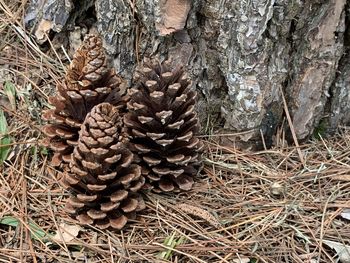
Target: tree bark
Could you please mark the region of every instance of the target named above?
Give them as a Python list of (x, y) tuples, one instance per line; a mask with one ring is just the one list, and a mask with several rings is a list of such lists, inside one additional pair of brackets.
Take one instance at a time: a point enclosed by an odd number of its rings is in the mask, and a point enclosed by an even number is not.
[[(44, 20), (51, 21), (50, 30), (57, 32), (63, 30), (69, 31), (83, 13), (91, 7), (95, 8), (97, 30), (104, 38), (106, 50), (113, 58), (115, 68), (125, 78), (131, 82), (135, 65), (145, 57), (157, 56), (161, 59), (171, 57), (175, 63), (185, 64), (201, 95), (199, 106), (205, 132), (218, 130), (241, 134), (238, 139), (242, 141), (260, 141), (262, 134), (266, 144), (270, 146), (277, 128), (282, 128), (285, 114), (283, 96), (287, 99), (288, 109), (297, 138), (302, 141), (324, 126), (326, 132), (334, 132), (339, 125), (347, 125), (350, 121), (350, 97), (349, 90), (350, 74), (348, 49), (349, 41), (349, 4), (344, 0), (316, 0), (311, 1), (287, 0), (252, 0), (248, 1), (208, 0), (102, 0), (91, 1), (49, 0), (45, 2), (32, 0), (29, 6), (26, 21), (30, 25), (34, 20), (38, 26)], [(40, 11), (34, 19), (31, 10)]]

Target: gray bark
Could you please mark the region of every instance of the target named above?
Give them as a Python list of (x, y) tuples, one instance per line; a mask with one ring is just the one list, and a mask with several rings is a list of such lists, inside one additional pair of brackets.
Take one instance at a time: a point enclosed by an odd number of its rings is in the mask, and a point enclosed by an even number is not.
[[(315, 1), (283, 0), (253, 0), (245, 1), (213, 0), (134, 0), (95, 0), (96, 29), (104, 38), (106, 50), (113, 57), (114, 65), (122, 76), (131, 81), (136, 64), (145, 57), (157, 56), (162, 59), (172, 56), (174, 63), (184, 63), (191, 74), (201, 95), (199, 106), (206, 133), (212, 129), (233, 132), (244, 132), (240, 140), (260, 140), (261, 132), (269, 145), (277, 127), (281, 125), (284, 114), (282, 91), (287, 101), (289, 110), (298, 139), (308, 138), (321, 123), (325, 123), (329, 131), (334, 131), (338, 125), (347, 125), (350, 121), (349, 113), (350, 107), (349, 83), (350, 71), (348, 64), (349, 56), (346, 52), (348, 42), (348, 23), (349, 7), (344, 0)], [(32, 0), (28, 13), (34, 7), (42, 13), (36, 19), (37, 25), (44, 18), (53, 22), (51, 30), (58, 31), (56, 25), (71, 27), (76, 19), (78, 10), (69, 7), (74, 3), (68, 0), (47, 0), (44, 4), (40, 1)], [(54, 10), (63, 10), (61, 15), (52, 15)], [(84, 7), (92, 5), (94, 1), (85, 1)], [(79, 12), (86, 10), (80, 8)], [(66, 19), (68, 13), (70, 18)]]

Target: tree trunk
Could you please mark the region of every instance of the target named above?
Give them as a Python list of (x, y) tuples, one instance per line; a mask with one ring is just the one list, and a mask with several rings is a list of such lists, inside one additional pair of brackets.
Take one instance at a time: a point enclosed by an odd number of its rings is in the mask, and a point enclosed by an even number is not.
[[(271, 145), (273, 136), (278, 128), (282, 128), (286, 114), (284, 109), (283, 98), (287, 101), (288, 111), (292, 119), (292, 126), (299, 140), (306, 139), (315, 132), (333, 132), (340, 125), (347, 125), (350, 121), (350, 103), (349, 86), (350, 82), (348, 17), (349, 7), (345, 0), (312, 0), (307, 1), (293, 0), (253, 0), (247, 1), (211, 0), (82, 0), (78, 1), (64, 0), (49, 0), (44, 1), (32, 0), (27, 12), (26, 23), (36, 22), (36, 36), (40, 38), (40, 31), (64, 31), (69, 32), (86, 18), (87, 14), (95, 15), (95, 21), (90, 25), (95, 26), (104, 39), (107, 51), (113, 58), (115, 68), (122, 76), (131, 81), (135, 65), (145, 57), (156, 56), (162, 59), (172, 57), (175, 63), (185, 64), (201, 95), (199, 106), (202, 120), (207, 133), (214, 129), (234, 133), (240, 133), (239, 139), (243, 141), (260, 141), (262, 134), (267, 145)], [(43, 21), (50, 24), (43, 28), (39, 28)]]

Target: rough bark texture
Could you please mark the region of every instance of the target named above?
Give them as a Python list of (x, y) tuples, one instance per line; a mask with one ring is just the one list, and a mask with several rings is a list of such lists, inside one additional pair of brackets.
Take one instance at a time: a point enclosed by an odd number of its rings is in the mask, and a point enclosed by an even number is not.
[[(114, 65), (121, 75), (131, 81), (135, 65), (145, 57), (156, 56), (163, 58), (172, 56), (175, 63), (182, 63), (186, 64), (201, 94), (200, 113), (207, 132), (213, 128), (234, 132), (243, 132), (240, 140), (259, 140), (262, 133), (268, 145), (272, 142), (272, 136), (281, 125), (284, 114), (282, 93), (286, 98), (297, 137), (303, 139), (308, 138), (321, 123), (332, 131), (340, 124), (348, 124), (350, 120), (348, 113), (350, 100), (349, 87), (350, 70), (347, 62), (349, 57), (345, 52), (348, 48), (347, 35), (349, 7), (345, 0), (315, 1), (283, 0), (220, 1), (198, 0), (137, 0), (133, 1), (123, 0), (84, 1), (84, 7), (95, 5), (97, 29), (103, 36), (107, 51), (114, 59)], [(35, 8), (44, 14), (35, 18), (38, 25), (43, 18), (65, 26), (69, 30), (85, 9), (78, 9), (72, 5), (72, 1), (33, 1), (28, 10)], [(57, 26), (53, 25), (50, 30), (57, 31)], [(63, 10), (61, 16), (57, 14), (58, 10)], [(32, 19), (25, 19), (29, 24)]]

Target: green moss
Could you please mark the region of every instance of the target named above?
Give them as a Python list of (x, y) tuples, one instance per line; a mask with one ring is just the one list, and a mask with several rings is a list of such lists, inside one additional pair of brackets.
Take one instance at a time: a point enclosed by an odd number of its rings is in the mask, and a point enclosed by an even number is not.
[(323, 119), (319, 122), (318, 126), (314, 129), (312, 137), (315, 139), (320, 140), (320, 139), (325, 137), (327, 132), (328, 124), (327, 120), (326, 119)]

